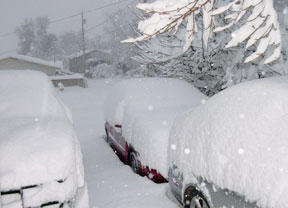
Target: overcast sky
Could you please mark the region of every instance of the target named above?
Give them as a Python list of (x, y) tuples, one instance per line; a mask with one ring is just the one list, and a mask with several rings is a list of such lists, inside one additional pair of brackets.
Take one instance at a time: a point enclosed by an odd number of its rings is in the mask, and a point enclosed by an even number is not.
[[(48, 16), (51, 21), (59, 19), (79, 13), (83, 10), (85, 11), (97, 8), (117, 2), (121, 2), (124, 0), (1, 0), (0, 15), (0, 55), (16, 52), (17, 44), (17, 39), (15, 35), (2, 36), (9, 33), (14, 32), (15, 28), (24, 22), (25, 17), (32, 18), (39, 16)], [(105, 20), (107, 16), (117, 9), (126, 7), (126, 5), (138, 1), (136, 0), (127, 0), (122, 3), (90, 13), (85, 14), (85, 18), (87, 19), (87, 23), (86, 27), (90, 28)], [(50, 25), (49, 32), (60, 34), (66, 31), (79, 31), (81, 28), (81, 18), (79, 16), (67, 20), (56, 23)], [(99, 28), (93, 31), (92, 33), (101, 34), (102, 30), (100, 26)]]

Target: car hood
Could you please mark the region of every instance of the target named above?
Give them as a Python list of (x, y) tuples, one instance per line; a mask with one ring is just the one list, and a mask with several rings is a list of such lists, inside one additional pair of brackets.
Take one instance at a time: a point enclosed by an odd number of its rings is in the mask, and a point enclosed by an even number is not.
[(54, 119), (44, 118), (46, 119), (32, 118), (13, 118), (2, 120), (0, 120), (1, 125), (0, 128), (0, 186), (2, 190), (12, 189), (16, 189), (23, 186), (40, 184), (54, 180), (63, 180), (72, 174), (77, 172), (76, 167), (77, 155), (79, 152), (74, 131), (70, 124), (67, 120), (52, 118)]

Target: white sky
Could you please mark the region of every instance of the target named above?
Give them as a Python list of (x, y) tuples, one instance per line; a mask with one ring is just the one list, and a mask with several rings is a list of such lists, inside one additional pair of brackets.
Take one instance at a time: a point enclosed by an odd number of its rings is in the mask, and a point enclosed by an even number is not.
[[(24, 22), (25, 17), (32, 18), (39, 16), (48, 16), (51, 21), (79, 13), (83, 10), (84, 11), (89, 10), (110, 4), (115, 2), (124, 1), (122, 0), (1, 0), (0, 15), (0, 36), (9, 33), (14, 32), (15, 28)], [(118, 8), (125, 8), (127, 4), (130, 4), (138, 0), (127, 0), (125, 2), (84, 15), (87, 20), (86, 28), (90, 28), (105, 20), (106, 17)], [(49, 32), (60, 34), (66, 31), (77, 31), (81, 29), (81, 21), (80, 16), (50, 25)], [(17, 39), (15, 35), (11, 35), (6, 37), (0, 37), (0, 55), (7, 53), (13, 53), (17, 47)], [(101, 27), (92, 31), (93, 33), (100, 34), (102, 30)]]

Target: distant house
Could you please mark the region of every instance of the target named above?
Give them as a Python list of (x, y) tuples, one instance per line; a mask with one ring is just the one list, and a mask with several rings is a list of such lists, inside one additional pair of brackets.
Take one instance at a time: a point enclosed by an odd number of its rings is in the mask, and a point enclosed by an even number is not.
[(84, 66), (84, 62), (83, 51), (73, 54), (69, 57), (69, 71), (72, 72), (84, 74), (86, 74), (90, 67), (93, 67), (99, 64), (105, 63), (109, 63), (109, 53), (101, 50), (91, 49), (93, 50), (87, 50), (85, 53), (85, 61), (86, 69)]
[(48, 75), (50, 78), (55, 87), (58, 87), (60, 83), (66, 87), (70, 86), (74, 86), (87, 87), (87, 83), (83, 76), (83, 75), (67, 72), (63, 71), (62, 68), (62, 64), (56, 63), (51, 62), (36, 58), (17, 54), (18, 55), (9, 55), (0, 57), (0, 70), (33, 70), (42, 72)]
[(32, 57), (21, 55), (16, 54), (14, 55), (9, 55), (0, 57), (0, 70), (28, 70), (26, 69), (32, 70), (39, 71), (43, 72), (49, 76), (53, 76), (57, 74), (57, 72), (61, 70), (61, 66), (58, 64), (40, 59)]

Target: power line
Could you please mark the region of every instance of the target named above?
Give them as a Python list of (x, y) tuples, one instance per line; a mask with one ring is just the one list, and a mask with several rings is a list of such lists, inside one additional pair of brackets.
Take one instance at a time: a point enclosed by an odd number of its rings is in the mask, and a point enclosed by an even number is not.
[(89, 13), (97, 11), (105, 8), (119, 4), (130, 0), (124, 0), (117, 2), (113, 3), (100, 7), (90, 10), (89, 10), (84, 13)]
[[(85, 14), (90, 13), (101, 10), (102, 9), (110, 7), (115, 5), (120, 4), (124, 2), (128, 1), (130, 0), (121, 0), (123, 1), (119, 1), (114, 3), (109, 4), (99, 7), (89, 10), (84, 11), (83, 13)], [(81, 16), (81, 12), (79, 13), (78, 13), (68, 16), (58, 19), (50, 21), (50, 24), (52, 24), (67, 20), (78, 16)], [(10, 36), (15, 34), (15, 32), (11, 32), (4, 34), (0, 34), (0, 38), (2, 38)]]

